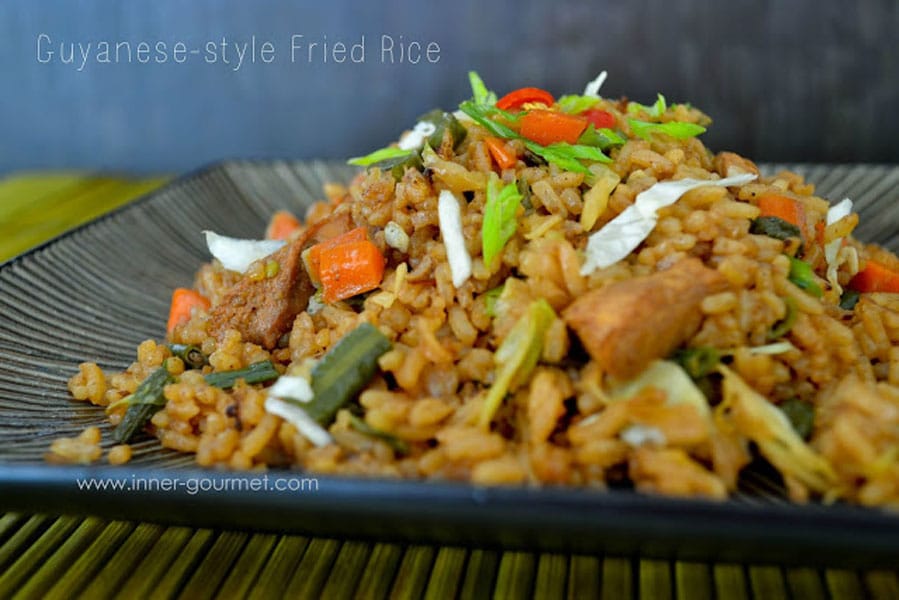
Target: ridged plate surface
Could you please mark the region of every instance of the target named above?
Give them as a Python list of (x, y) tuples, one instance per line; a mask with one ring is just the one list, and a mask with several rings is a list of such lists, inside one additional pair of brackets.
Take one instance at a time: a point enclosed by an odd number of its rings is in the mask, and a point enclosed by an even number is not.
[[(855, 531), (856, 561), (869, 562), (899, 553), (899, 518), (850, 507), (787, 506), (779, 483), (762, 469), (746, 475), (740, 496), (722, 504), (639, 497), (624, 491), (602, 493), (573, 490), (488, 490), (462, 485), (320, 479), (320, 492), (287, 502), (280, 494), (191, 495), (175, 493), (161, 496), (78, 491), (75, 480), (84, 475), (117, 476), (166, 472), (182, 478), (198, 475), (190, 457), (161, 449), (154, 439), (134, 444), (134, 459), (125, 469), (48, 467), (41, 460), (53, 438), (76, 434), (89, 424), (108, 430), (101, 408), (69, 400), (65, 383), (82, 361), (96, 361), (106, 370), (124, 369), (134, 358), (136, 345), (145, 338), (162, 338), (171, 289), (189, 284), (198, 265), (208, 258), (200, 231), (207, 229), (239, 237), (258, 237), (273, 210), (288, 207), (301, 215), (307, 205), (321, 197), (324, 182), (348, 180), (355, 170), (342, 164), (319, 162), (233, 162), (198, 171), (129, 206), (0, 266), (0, 483), (6, 487), (0, 501), (7, 508), (41, 509), (198, 524), (236, 526), (361, 536), (390, 536), (407, 540), (497, 544), (560, 549), (637, 551), (660, 555), (679, 554), (719, 558), (723, 543), (743, 540), (733, 556), (755, 558), (767, 548), (794, 560), (831, 560), (846, 536)], [(767, 173), (789, 167), (817, 184), (817, 194), (835, 201), (850, 196), (861, 215), (857, 236), (899, 251), (899, 166), (766, 165)], [(800, 524), (798, 532), (777, 531), (779, 519)], [(395, 527), (411, 515), (422, 527)], [(581, 539), (573, 540), (565, 532), (588, 532)], [(164, 502), (171, 510), (148, 505), (148, 500)], [(328, 518), (339, 506), (344, 520)], [(795, 556), (798, 548), (808, 549), (807, 556)]]

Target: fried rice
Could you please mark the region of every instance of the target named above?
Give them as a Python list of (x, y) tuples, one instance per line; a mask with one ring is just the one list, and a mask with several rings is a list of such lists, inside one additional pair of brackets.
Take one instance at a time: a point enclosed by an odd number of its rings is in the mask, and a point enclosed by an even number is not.
[[(895, 506), (899, 498), (899, 294), (859, 277), (871, 264), (899, 273), (899, 259), (887, 250), (852, 239), (855, 213), (828, 220), (831, 203), (794, 172), (761, 175), (754, 162), (730, 152), (712, 153), (697, 136), (711, 120), (688, 104), (644, 105), (599, 97), (593, 89), (578, 97), (587, 110), (566, 112), (563, 99), (528, 98), (511, 107), (474, 86), (475, 111), (444, 115), (454, 127), (408, 132), (388, 160), (375, 161), (349, 183), (327, 185), (325, 199), (314, 204), (286, 241), (309, 250), (311, 230), (325, 223), (344, 223), (343, 230), (361, 227), (384, 260), (383, 273), (373, 287), (350, 297), (325, 302), (315, 280), (296, 312), (278, 306), (280, 328), (261, 336), (234, 305), (251, 306), (254, 298), (233, 292), (243, 281), (263, 279), (287, 264), (283, 253), (259, 259), (240, 274), (215, 260), (199, 268), (192, 289), (210, 302), (173, 327), (166, 340), (141, 342), (135, 361), (124, 373), (104, 373), (96, 364), (84, 363), (68, 385), (74, 398), (105, 407), (112, 426), (122, 423), (142, 382), (162, 367), (171, 377), (145, 429), (168, 449), (194, 454), (198, 466), (246, 469), (285, 467), (352, 476), (464, 480), (479, 484), (631, 486), (642, 492), (723, 499), (737, 491), (741, 472), (754, 461), (766, 461), (781, 475), (790, 498)], [(389, 342), (368, 381), (320, 425), (328, 437), (309, 436), (308, 428), (270, 408), (271, 382), (215, 386), (206, 377), (270, 360), (279, 374), (311, 381), (322, 358), (362, 323), (372, 324)], [(590, 151), (567, 162), (546, 151), (588, 145), (586, 138), (541, 144), (521, 134), (527, 113), (542, 111), (586, 119), (588, 130), (620, 135), (619, 143), (595, 143), (609, 161)], [(737, 179), (734, 185), (697, 185), (650, 215), (634, 208), (664, 181)], [(485, 220), (500, 189), (514, 200), (504, 221), (508, 237), (485, 264)], [(649, 224), (647, 234), (616, 260), (613, 239), (596, 251), (628, 208)], [(783, 235), (759, 229), (766, 197), (793, 207), (800, 220)], [(53, 443), (52, 460), (97, 461), (97, 435)], [(457, 209), (462, 242), (452, 248), (443, 198)], [(193, 345), (208, 364), (191, 367), (170, 345)], [(109, 462), (127, 462), (131, 449), (120, 444)], [(308, 260), (300, 266), (299, 278), (307, 278)]]

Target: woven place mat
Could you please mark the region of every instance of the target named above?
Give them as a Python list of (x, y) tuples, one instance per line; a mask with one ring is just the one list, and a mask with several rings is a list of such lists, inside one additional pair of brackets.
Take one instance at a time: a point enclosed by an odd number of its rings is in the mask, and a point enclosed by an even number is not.
[[(261, 598), (271, 596), (382, 598), (446, 597), (693, 598), (899, 598), (899, 578), (894, 570), (862, 571), (669, 561), (614, 557), (552, 554), (349, 541), (322, 538), (177, 527), (93, 518), (6, 513), (0, 519), (0, 597), (172, 597), (199, 598), (216, 596)], [(56, 174), (19, 177), (0, 182), (0, 261), (156, 188), (163, 180), (132, 180)]]

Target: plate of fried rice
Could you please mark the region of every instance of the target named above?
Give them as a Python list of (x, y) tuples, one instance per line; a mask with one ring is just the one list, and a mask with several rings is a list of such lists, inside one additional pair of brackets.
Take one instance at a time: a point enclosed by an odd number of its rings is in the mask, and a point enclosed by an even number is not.
[[(899, 551), (899, 292), (896, 237), (899, 170), (889, 166), (761, 165), (732, 152), (712, 152), (700, 139), (712, 121), (696, 107), (659, 96), (650, 104), (601, 96), (604, 72), (579, 94), (557, 95), (527, 86), (499, 97), (471, 72), (471, 98), (423, 115), (392, 144), (344, 164), (331, 162), (230, 162), (187, 175), (161, 191), (8, 263), (0, 271), (0, 298), (6, 315), (0, 326), (0, 428), (5, 436), (0, 477), (25, 505), (161, 520), (412, 539), (601, 550), (770, 557), (805, 551), (832, 558), (849, 546), (868, 558)], [(163, 473), (175, 478), (300, 474), (317, 479), (315, 494), (187, 492), (122, 494), (74, 488), (77, 476)]]

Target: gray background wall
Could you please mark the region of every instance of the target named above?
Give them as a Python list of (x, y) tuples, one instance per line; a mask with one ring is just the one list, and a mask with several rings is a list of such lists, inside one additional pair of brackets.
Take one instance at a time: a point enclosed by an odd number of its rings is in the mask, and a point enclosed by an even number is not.
[[(225, 157), (346, 157), (384, 145), (431, 106), (451, 107), (469, 94), (465, 72), (474, 68), (500, 93), (522, 85), (539, 85), (557, 93), (578, 90), (602, 68), (611, 72), (603, 93), (649, 102), (659, 90), (672, 100), (689, 101), (707, 111), (716, 121), (705, 139), (715, 149), (730, 148), (764, 160), (899, 162), (899, 3), (890, 1), (786, 0), (782, 1), (638, 0), (627, 2), (571, 0), (548, 2), (464, 0), (436, 3), (407, 0), (379, 2), (310, 2), (218, 0), (133, 2), (53, 0), (2, 0), (0, 10), (0, 171), (63, 167), (141, 171), (181, 171)], [(199, 52), (177, 65), (169, 54), (167, 62), (101, 64), (93, 52), (100, 41), (175, 45), (179, 41)], [(304, 34), (304, 41), (357, 43), (364, 34), (367, 50), (364, 64), (324, 62), (318, 51), (309, 65), (304, 54), (290, 58), (291, 35)], [(381, 35), (440, 44), (440, 60), (435, 64), (383, 64), (377, 50)], [(273, 44), (276, 56), (272, 64), (224, 65), (218, 49), (215, 64), (207, 64), (206, 43), (249, 43), (253, 37)], [(59, 61), (59, 44), (94, 44), (85, 66), (63, 64)], [(49, 36), (55, 55), (46, 65), (39, 62), (37, 43), (40, 33)]]

